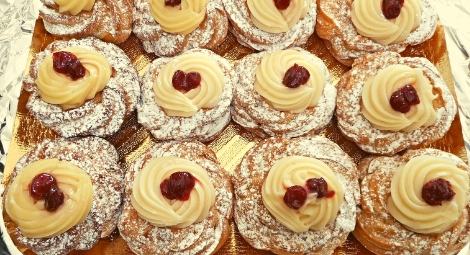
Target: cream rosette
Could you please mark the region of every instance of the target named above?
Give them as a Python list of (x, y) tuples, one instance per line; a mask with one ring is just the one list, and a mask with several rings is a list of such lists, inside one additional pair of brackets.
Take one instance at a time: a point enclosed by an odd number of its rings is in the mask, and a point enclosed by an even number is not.
[(394, 43), (399, 43), (405, 41), (409, 34), (417, 28), (421, 21), (421, 15), (422, 9), (421, 0), (405, 0), (398, 17), (393, 19), (388, 19), (384, 17), (381, 6), (382, 0), (354, 0), (351, 9), (351, 19), (356, 28), (357, 32), (362, 35), (369, 38), (382, 45), (388, 45)]
[(85, 101), (95, 97), (97, 93), (103, 90), (110, 79), (112, 71), (111, 66), (106, 58), (97, 52), (89, 49), (73, 47), (70, 47), (60, 50), (70, 52), (76, 56), (86, 70), (85, 76), (76, 80), (71, 79), (66, 75), (55, 71), (53, 67), (53, 54), (48, 55), (40, 65), (39, 67), (36, 81), (41, 99), (47, 103), (59, 105), (65, 110), (79, 107), (85, 103)]
[[(157, 78), (154, 83), (153, 88), (155, 95), (155, 100), (158, 105), (163, 108), (166, 114), (170, 116), (176, 116), (189, 117), (194, 115), (200, 108), (212, 108), (216, 106), (221, 99), (222, 93), (225, 86), (224, 75), (220, 67), (217, 62), (208, 56), (201, 53), (194, 53), (190, 54), (183, 54), (173, 59), (164, 66), (160, 71)], [(181, 70), (186, 73), (193, 72), (198, 72), (201, 76), (200, 86), (185, 93), (183, 93), (175, 89), (172, 83), (172, 77), (177, 70)]]
[[(459, 217), (462, 211), (468, 204), (469, 177), (467, 172), (457, 167), (455, 162), (449, 159), (424, 155), (413, 158), (407, 163), (402, 165), (396, 169), (391, 182), (391, 195), (387, 201), (387, 209), (394, 218), (400, 222), (407, 228), (417, 233), (430, 234), (441, 233), (452, 227)], [(426, 203), (422, 197), (422, 189), (425, 184), (438, 178), (442, 178), (450, 182), (451, 187), (455, 194), (451, 201), (442, 201), (442, 206), (432, 206)]]
[(81, 12), (82, 11), (88, 11), (92, 10), (93, 6), (94, 6), (95, 0), (54, 0), (54, 1), (59, 7), (59, 11), (60, 13), (69, 12), (73, 15), (75, 15)]
[(206, 7), (208, 0), (182, 0), (180, 5), (174, 6), (175, 7), (165, 5), (165, 1), (161, 0), (149, 0), (151, 14), (165, 32), (177, 34), (188, 34), (197, 28), (204, 19), (205, 15)]
[[(438, 117), (433, 106), (433, 101), (438, 96), (433, 94), (433, 89), (428, 79), (423, 74), (423, 70), (416, 68), (414, 69), (405, 65), (396, 65), (389, 66), (382, 70), (375, 76), (370, 78), (365, 82), (362, 93), (362, 105), (361, 110), (366, 119), (370, 121), (375, 128), (383, 130), (411, 132), (423, 126), (426, 127), (432, 125)], [(402, 113), (394, 110), (390, 104), (390, 98), (393, 93), (407, 84), (412, 85), (417, 92), (420, 102), (419, 104), (411, 106), (410, 112)]]
[(275, 5), (273, 0), (246, 0), (250, 14), (250, 18), (254, 25), (260, 29), (270, 33), (279, 33), (286, 32), (294, 26), (298, 21), (306, 16), (310, 8), (312, 0), (291, 0), (288, 8), (284, 10), (279, 10)]
[[(310, 230), (321, 230), (329, 223), (334, 222), (338, 213), (340, 207), (343, 202), (344, 192), (342, 187), (334, 173), (326, 164), (319, 160), (313, 158), (300, 156), (289, 156), (276, 161), (270, 170), (262, 186), (262, 197), (263, 203), (275, 218), (282, 224), (295, 232), (304, 232)], [(324, 197), (317, 200), (316, 193), (312, 193), (308, 194), (306, 202), (297, 210), (289, 208), (283, 201), (284, 196), (287, 188), (296, 185), (305, 187), (307, 180), (311, 178), (318, 178), (321, 177), (327, 182), (329, 190), (335, 191), (335, 195), (330, 198)]]
[[(313, 107), (317, 105), (323, 92), (323, 90), (326, 85), (326, 78), (322, 70), (315, 63), (311, 61), (298, 51), (294, 50), (277, 50), (263, 56), (261, 61), (256, 70), (256, 78), (254, 84), (254, 89), (276, 109), (280, 111), (289, 111), (295, 113), (300, 113), (309, 107)], [(281, 83), (287, 70), (295, 64), (297, 64), (307, 69), (310, 74), (309, 80), (304, 84), (296, 88), (290, 88)]]
[[(37, 238), (48, 238), (56, 236), (65, 232), (72, 227), (84, 221), (90, 211), (93, 198), (94, 192), (91, 180), (88, 174), (83, 170), (72, 163), (54, 158), (35, 161), (20, 171), (9, 188), (6, 195), (5, 202), (5, 209), (8, 214), (17, 225), (24, 237)], [(52, 212), (47, 211), (44, 206), (44, 200), (36, 200), (29, 194), (29, 186), (34, 177), (41, 173), (47, 173), (55, 177), (59, 188), (64, 194), (64, 202), (56, 211)]]
[[(200, 222), (206, 218), (210, 209), (215, 204), (215, 189), (208, 176), (207, 172), (198, 164), (188, 160), (172, 156), (163, 156), (150, 161), (141, 171), (136, 174), (131, 197), (131, 202), (140, 217), (156, 227), (166, 227), (183, 228), (195, 223)], [(164, 197), (161, 192), (160, 185), (164, 180), (169, 178), (174, 172), (187, 172), (193, 175), (196, 180), (195, 185), (187, 201), (180, 201), (176, 199), (170, 200)]]

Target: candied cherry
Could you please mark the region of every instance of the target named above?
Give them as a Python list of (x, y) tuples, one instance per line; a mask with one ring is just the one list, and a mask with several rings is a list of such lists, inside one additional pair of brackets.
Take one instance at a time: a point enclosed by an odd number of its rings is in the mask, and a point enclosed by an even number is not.
[(385, 17), (385, 18), (390, 19), (397, 18), (399, 15), (404, 4), (404, 0), (383, 0), (382, 3), (382, 11)]
[(311, 178), (306, 181), (306, 186), (310, 194), (311, 193), (317, 193), (317, 198), (320, 198), (325, 197), (330, 198), (334, 196), (335, 192), (336, 191), (328, 191), (328, 185), (326, 181), (321, 177), (317, 178)]
[(34, 199), (39, 200), (45, 199), (47, 194), (50, 189), (52, 185), (57, 185), (57, 182), (55, 178), (51, 175), (47, 173), (40, 173), (34, 177), (29, 187), (30, 189), (30, 194)]
[(442, 201), (451, 201), (456, 193), (452, 190), (452, 186), (450, 182), (446, 180), (441, 178), (436, 179), (428, 182), (422, 187), (422, 197), (426, 203), (432, 206), (442, 205)]
[(164, 180), (160, 185), (160, 188), (163, 196), (170, 200), (175, 199), (179, 200), (184, 201), (188, 200), (191, 192), (195, 185), (195, 179), (193, 175), (187, 172), (176, 172), (171, 174), (169, 178)]
[(61, 73), (66, 75), (73, 80), (77, 80), (85, 76), (86, 72), (85, 68), (74, 54), (70, 52), (65, 51), (53, 52), (53, 67), (56, 72)]
[(47, 211), (51, 212), (55, 211), (63, 204), (64, 200), (64, 193), (60, 190), (56, 184), (54, 184), (49, 189), (45, 199), (45, 203), (44, 205)]
[(169, 6), (173, 7), (181, 4), (181, 0), (165, 0), (165, 6)]
[(177, 70), (174, 74), (172, 78), (172, 84), (175, 89), (183, 93), (185, 93), (199, 86), (201, 81), (201, 75), (197, 72), (193, 72), (185, 73), (185, 72), (181, 70)]
[(310, 76), (310, 74), (308, 70), (304, 67), (297, 64), (295, 64), (287, 70), (282, 81), (283, 84), (287, 87), (292, 88), (296, 88), (304, 84), (309, 80)]
[(287, 189), (284, 196), (284, 203), (289, 207), (293, 209), (298, 209), (306, 202), (307, 196), (307, 192), (302, 186), (296, 185), (288, 188)]
[(284, 10), (288, 8), (290, 4), (291, 0), (274, 0), (274, 1), (276, 8), (280, 10)]
[(420, 100), (417, 92), (413, 86), (409, 84), (406, 84), (405, 86), (394, 92), (393, 93), (390, 98), (390, 104), (393, 109), (402, 113), (406, 113), (410, 110), (412, 105), (420, 104)]

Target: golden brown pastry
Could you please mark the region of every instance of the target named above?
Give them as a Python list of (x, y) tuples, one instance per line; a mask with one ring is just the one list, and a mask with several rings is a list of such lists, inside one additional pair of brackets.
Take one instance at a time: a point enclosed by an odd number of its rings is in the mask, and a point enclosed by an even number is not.
[(66, 254), (74, 250), (88, 250), (101, 238), (108, 236), (116, 227), (121, 208), (121, 194), (123, 186), (124, 171), (118, 165), (118, 155), (116, 149), (104, 139), (96, 137), (85, 137), (83, 138), (60, 138), (53, 141), (46, 139), (22, 157), (15, 166), (10, 179), (6, 187), (3, 203), (6, 212), (15, 224), (15, 236), (20, 244), (38, 254)]
[(356, 228), (352, 234), (368, 249), (377, 254), (457, 254), (470, 240), (470, 200), (469, 180), (470, 172), (468, 166), (459, 158), (449, 153), (435, 149), (408, 150), (402, 155), (388, 156), (373, 156), (360, 163), (358, 167), (360, 171), (366, 174), (361, 184), (361, 209), (358, 214)]
[(203, 144), (195, 141), (185, 142), (171, 142), (159, 143), (148, 149), (131, 165), (125, 176), (125, 191), (123, 211), (119, 219), (118, 227), (121, 235), (133, 252), (137, 254), (213, 254), (224, 244), (231, 231), (229, 220), (232, 218), (233, 198), (229, 173), (219, 165), (215, 153)]
[(237, 38), (241, 44), (260, 51), (267, 50), (283, 49), (292, 46), (298, 46), (306, 43), (307, 39), (313, 34), (316, 20), (317, 10), (317, 6), (316, 1), (310, 0), (286, 0), (282, 1), (262, 0), (222, 0), (232, 26), (230, 27), (231, 31)]
[(133, 16), (134, 23), (133, 30), (134, 34), (142, 41), (144, 49), (148, 52), (153, 53), (159, 56), (173, 56), (187, 50), (195, 48), (203, 48), (212, 49), (222, 43), (226, 36), (228, 31), (228, 22), (226, 14), (221, 2), (217, 0), (175, 0), (171, 1), (155, 0), (134, 0), (135, 6)]
[(331, 254), (335, 248), (344, 243), (349, 233), (354, 229), (356, 220), (356, 207), (359, 202), (359, 190), (356, 166), (350, 157), (337, 145), (326, 138), (317, 136), (313, 137), (288, 138), (274, 137), (262, 140), (247, 153), (240, 164), (235, 170), (232, 177), (235, 194), (235, 211), (234, 218), (240, 233), (246, 241), (256, 249), (269, 250), (277, 254)]
[(350, 71), (343, 75), (338, 85), (338, 94), (336, 112), (339, 129), (346, 137), (354, 142), (364, 151), (375, 154), (391, 155), (410, 147), (428, 144), (442, 137), (449, 129), (457, 111), (457, 107), (452, 94), (434, 65), (428, 59), (415, 57), (400, 57), (399, 53), (389, 52), (384, 52), (365, 55), (355, 60)]
[(33, 59), (28, 73), (24, 79), (24, 88), (31, 93), (26, 106), (32, 114), (45, 126), (55, 131), (64, 137), (91, 135), (105, 137), (113, 134), (118, 131), (125, 118), (129, 116), (134, 112), (140, 96), (140, 89), (138, 73), (128, 57), (120, 48), (113, 44), (104, 42), (94, 37), (88, 37), (83, 39), (73, 39), (69, 41), (54, 41), (43, 51), (36, 54)]
[(130, 35), (132, 30), (132, 4), (131, 0), (115, 0), (111, 1), (99, 0), (40, 0), (44, 4), (40, 9), (40, 15), (43, 19), (46, 30), (52, 34), (75, 38), (81, 38), (89, 36), (94, 36), (104, 41), (118, 44), (125, 41)]
[(232, 114), (233, 120), (245, 128), (261, 137), (276, 136), (294, 137), (306, 134), (315, 134), (321, 131), (330, 121), (333, 115), (336, 101), (336, 89), (332, 84), (329, 72), (322, 60), (305, 50), (296, 47), (292, 49), (268, 51), (248, 55), (235, 63), (235, 71), (239, 76), (239, 85), (235, 87)]
[[(403, 52), (408, 45), (414, 45), (419, 44), (429, 39), (433, 35), (437, 25), (437, 12), (435, 11), (431, 0), (411, 0), (401, 1), (401, 5), (399, 0), (320, 0), (318, 3), (318, 15), (315, 30), (319, 37), (323, 38), (326, 45), (335, 58), (344, 64), (350, 66), (355, 59), (365, 54), (381, 51), (386, 51)], [(402, 6), (397, 9), (392, 6)]]

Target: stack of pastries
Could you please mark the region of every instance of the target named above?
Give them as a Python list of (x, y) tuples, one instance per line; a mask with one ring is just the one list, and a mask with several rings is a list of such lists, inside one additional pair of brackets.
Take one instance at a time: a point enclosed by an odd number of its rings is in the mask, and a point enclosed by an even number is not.
[[(89, 250), (101, 239), (117, 230), (130, 251), (136, 254), (216, 254), (233, 234), (231, 221), (251, 247), (279, 254), (335, 254), (353, 234), (365, 248), (376, 254), (454, 254), (470, 241), (470, 169), (461, 159), (447, 151), (427, 148), (449, 131), (457, 113), (457, 105), (451, 91), (433, 63), (424, 57), (399, 55), (410, 45), (420, 45), (433, 36), (437, 28), (437, 16), (430, 0), (149, 0), (84, 1), (42, 0), (40, 14), (47, 32), (60, 37), (35, 55), (23, 82), (27, 96), (26, 109), (46, 128), (52, 130), (58, 138), (40, 141), (18, 161), (6, 183), (2, 204), (13, 224), (16, 242), (38, 254), (66, 254), (76, 250)], [(251, 134), (257, 143), (245, 153), (232, 174), (224, 169), (210, 143), (218, 138), (230, 122)], [(121, 151), (121, 133), (134, 118), (134, 128), (142, 128), (149, 139), (132, 150)], [(239, 46), (249, 50), (235, 59), (227, 53), (226, 37), (231, 33)], [(153, 59), (145, 68), (139, 67), (134, 48)], [(325, 54), (314, 54), (316, 47), (325, 47)], [(127, 46), (129, 36), (135, 39), (132, 50)], [(329, 134), (337, 127), (337, 137)], [(322, 40), (309, 40), (317, 35)]]

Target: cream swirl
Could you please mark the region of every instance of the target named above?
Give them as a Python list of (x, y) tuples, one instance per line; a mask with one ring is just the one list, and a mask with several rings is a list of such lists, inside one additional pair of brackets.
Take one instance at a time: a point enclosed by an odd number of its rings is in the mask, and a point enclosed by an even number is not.
[[(208, 56), (200, 53), (195, 53), (191, 54), (183, 54), (173, 59), (161, 68), (157, 78), (154, 83), (153, 88), (155, 95), (155, 100), (158, 105), (162, 107), (167, 115), (172, 116), (181, 116), (186, 117), (193, 116), (200, 108), (212, 108), (216, 106), (221, 99), (222, 93), (225, 86), (224, 74), (217, 62)], [(172, 80), (173, 75), (177, 70), (181, 70), (186, 73), (193, 72), (198, 72), (201, 76), (200, 86), (185, 93), (180, 92), (173, 87)]]
[(95, 51), (82, 48), (70, 47), (60, 50), (73, 53), (85, 68), (86, 70), (85, 76), (79, 79), (75, 80), (70, 79), (67, 75), (56, 72), (53, 67), (53, 54), (48, 55), (40, 65), (38, 69), (38, 75), (36, 81), (41, 99), (47, 103), (60, 105), (65, 110), (79, 107), (84, 104), (86, 100), (94, 98), (98, 92), (102, 91), (108, 82), (111, 76), (111, 66), (105, 57)]
[[(433, 124), (437, 117), (436, 111), (433, 107), (433, 100), (437, 98), (433, 93), (433, 89), (428, 79), (423, 74), (423, 70), (398, 64), (389, 66), (379, 71), (377, 75), (368, 79), (365, 83), (362, 94), (362, 105), (361, 110), (366, 119), (369, 120), (374, 127), (382, 130), (401, 131), (410, 132), (423, 126), (425, 127)], [(403, 113), (394, 110), (391, 106), (389, 101), (392, 94), (407, 84), (413, 85), (417, 93), (421, 103), (412, 106), (409, 112)]]
[[(396, 169), (391, 182), (391, 195), (387, 201), (387, 208), (391, 215), (409, 229), (417, 233), (430, 234), (440, 233), (452, 227), (460, 216), (462, 211), (468, 204), (469, 177), (467, 172), (457, 167), (455, 162), (446, 158), (441, 158), (424, 155), (413, 158), (407, 163), (402, 165)], [(432, 206), (426, 203), (422, 197), (422, 187), (427, 183), (438, 178), (442, 178), (450, 182), (452, 189), (456, 194), (451, 201), (443, 201), (441, 206)]]
[(421, 15), (422, 9), (421, 0), (405, 0), (398, 17), (393, 19), (386, 19), (382, 13), (381, 4), (383, 0), (354, 0), (351, 9), (351, 19), (356, 28), (357, 32), (362, 35), (369, 38), (382, 45), (387, 45), (393, 43), (399, 43), (405, 41), (409, 34), (417, 28), (421, 21)]
[(177, 34), (189, 34), (198, 27), (205, 17), (206, 6), (209, 0), (182, 0), (181, 4), (173, 7), (165, 5), (165, 1), (161, 0), (149, 0), (151, 14), (165, 32)]
[[(206, 218), (210, 209), (215, 204), (215, 190), (205, 169), (196, 163), (185, 159), (171, 156), (164, 156), (152, 160), (135, 176), (131, 198), (131, 203), (141, 218), (158, 227), (168, 227), (183, 228), (195, 223), (200, 222)], [(177, 172), (187, 172), (193, 175), (196, 179), (196, 183), (187, 201), (171, 200), (164, 197), (161, 192), (160, 185), (164, 180), (169, 178), (171, 174)]]
[[(93, 199), (94, 192), (91, 180), (88, 174), (82, 169), (70, 162), (54, 158), (35, 161), (20, 171), (10, 186), (6, 195), (5, 202), (5, 209), (8, 214), (17, 225), (24, 236), (32, 238), (48, 238), (56, 236), (63, 233), (72, 227), (84, 221), (90, 211)], [(34, 177), (41, 173), (47, 173), (55, 177), (59, 188), (64, 194), (64, 202), (55, 212), (50, 212), (45, 209), (44, 200), (36, 200), (29, 194), (29, 186)]]
[(75, 15), (81, 12), (82, 11), (88, 11), (92, 10), (93, 6), (94, 6), (95, 0), (54, 0), (54, 1), (59, 7), (59, 11), (60, 13), (69, 12), (73, 15)]
[[(300, 113), (309, 107), (313, 107), (317, 105), (323, 92), (323, 90), (326, 85), (326, 78), (321, 68), (307, 58), (301, 53), (295, 50), (277, 50), (264, 56), (256, 70), (256, 77), (254, 85), (254, 89), (263, 97), (276, 109), (280, 111), (288, 111), (296, 113)], [(295, 88), (289, 88), (281, 83), (287, 70), (295, 64), (305, 67), (309, 72), (310, 77), (307, 83)]]
[(310, 8), (312, 0), (291, 0), (287, 9), (283, 10), (279, 10), (275, 5), (273, 0), (246, 0), (250, 14), (250, 18), (255, 26), (264, 31), (271, 33), (279, 33), (286, 32), (294, 26), (298, 21), (306, 16)]
[[(275, 162), (271, 168), (262, 186), (262, 199), (265, 206), (279, 222), (295, 232), (302, 232), (310, 230), (320, 230), (330, 223), (334, 221), (343, 202), (344, 192), (342, 187), (334, 173), (326, 164), (319, 160), (313, 158), (300, 156), (288, 156)], [(317, 200), (316, 193), (309, 194), (305, 203), (297, 210), (291, 209), (282, 201), (287, 188), (296, 185), (305, 186), (308, 179), (322, 177), (327, 182), (329, 190), (335, 191), (335, 195), (330, 198), (323, 197)]]

